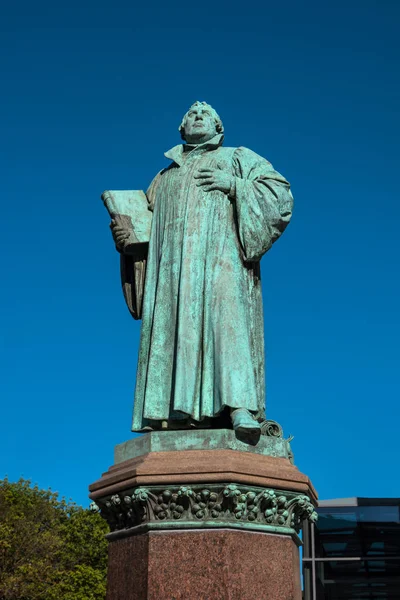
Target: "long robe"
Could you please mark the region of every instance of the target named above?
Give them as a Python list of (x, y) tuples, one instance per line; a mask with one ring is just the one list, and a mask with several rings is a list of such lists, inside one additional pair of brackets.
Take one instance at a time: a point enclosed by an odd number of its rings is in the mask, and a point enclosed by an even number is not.
[[(291, 216), (293, 201), (288, 182), (274, 170), (270, 163), (247, 148), (222, 148), (223, 135), (218, 135), (209, 142), (193, 148), (181, 145), (174, 148), (165, 155), (172, 160), (171, 165), (155, 177), (147, 193), (149, 209), (153, 211), (142, 312), (142, 324), (132, 430), (137, 431), (161, 421), (168, 421), (168, 426), (188, 418), (200, 426), (212, 417), (220, 415), (224, 408), (248, 408), (259, 420), (265, 417), (264, 345), (263, 315), (259, 261), (287, 226)], [(206, 167), (221, 169), (234, 177), (232, 197), (219, 191), (206, 192), (194, 177), (198, 169)]]

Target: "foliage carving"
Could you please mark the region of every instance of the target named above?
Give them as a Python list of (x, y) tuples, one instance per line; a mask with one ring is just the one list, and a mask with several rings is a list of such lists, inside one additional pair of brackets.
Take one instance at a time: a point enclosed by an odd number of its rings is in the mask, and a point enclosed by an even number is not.
[(148, 523), (184, 521), (194, 523), (201, 521), (215, 521), (222, 526), (232, 522), (245, 522), (276, 527), (289, 528), (297, 532), (301, 529), (302, 521), (306, 519), (314, 522), (318, 517), (308, 496), (262, 488), (251, 488), (230, 483), (225, 485), (211, 485), (207, 488), (196, 486), (190, 487), (186, 486), (163, 488), (138, 488), (131, 493), (118, 496), (112, 496), (108, 499), (99, 501), (100, 507), (94, 505), (93, 510), (100, 510), (101, 515), (106, 519), (112, 531), (127, 529)]

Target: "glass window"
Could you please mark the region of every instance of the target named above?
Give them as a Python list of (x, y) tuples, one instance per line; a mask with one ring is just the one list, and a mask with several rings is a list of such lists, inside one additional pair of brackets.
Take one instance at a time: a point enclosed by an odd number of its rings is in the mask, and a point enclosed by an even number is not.
[(400, 523), (400, 506), (364, 506), (357, 508), (357, 521), (365, 522)]
[(324, 508), (318, 509), (319, 519), (315, 526), (315, 557), (326, 558), (339, 556), (348, 557), (366, 557), (378, 555), (388, 555), (395, 556), (400, 555), (400, 531), (399, 506), (367, 506), (365, 507), (355, 507), (350, 510), (346, 507)]
[(353, 600), (372, 599), (398, 600), (400, 587), (400, 559), (389, 561), (382, 560), (374, 561), (339, 561), (317, 562), (317, 600)]
[[(400, 503), (388, 500), (380, 505), (371, 505), (348, 507), (322, 507), (318, 509), (319, 518), (313, 529), (308, 523), (305, 528), (304, 545), (304, 572), (305, 600), (400, 600)], [(315, 580), (316, 598), (312, 596), (313, 582), (313, 560), (315, 560)], [(314, 537), (315, 559), (311, 555), (311, 538), (314, 529)], [(366, 503), (364, 499), (360, 501)]]

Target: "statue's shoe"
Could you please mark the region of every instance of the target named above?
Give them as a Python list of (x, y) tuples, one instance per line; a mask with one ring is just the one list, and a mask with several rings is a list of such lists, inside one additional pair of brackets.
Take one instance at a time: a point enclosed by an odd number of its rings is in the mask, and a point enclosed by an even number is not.
[(244, 442), (255, 446), (258, 442), (261, 434), (261, 427), (248, 410), (243, 408), (234, 410), (231, 413), (231, 417), (234, 431), (239, 439)]

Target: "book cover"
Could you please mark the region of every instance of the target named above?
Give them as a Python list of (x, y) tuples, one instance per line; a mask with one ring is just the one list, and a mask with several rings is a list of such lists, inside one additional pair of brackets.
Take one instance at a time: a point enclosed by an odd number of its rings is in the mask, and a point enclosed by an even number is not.
[(152, 217), (152, 213), (148, 208), (148, 203), (145, 193), (141, 190), (108, 190), (103, 193), (101, 197), (112, 219), (118, 221), (131, 227), (135, 237), (135, 243), (149, 243), (150, 235)]

